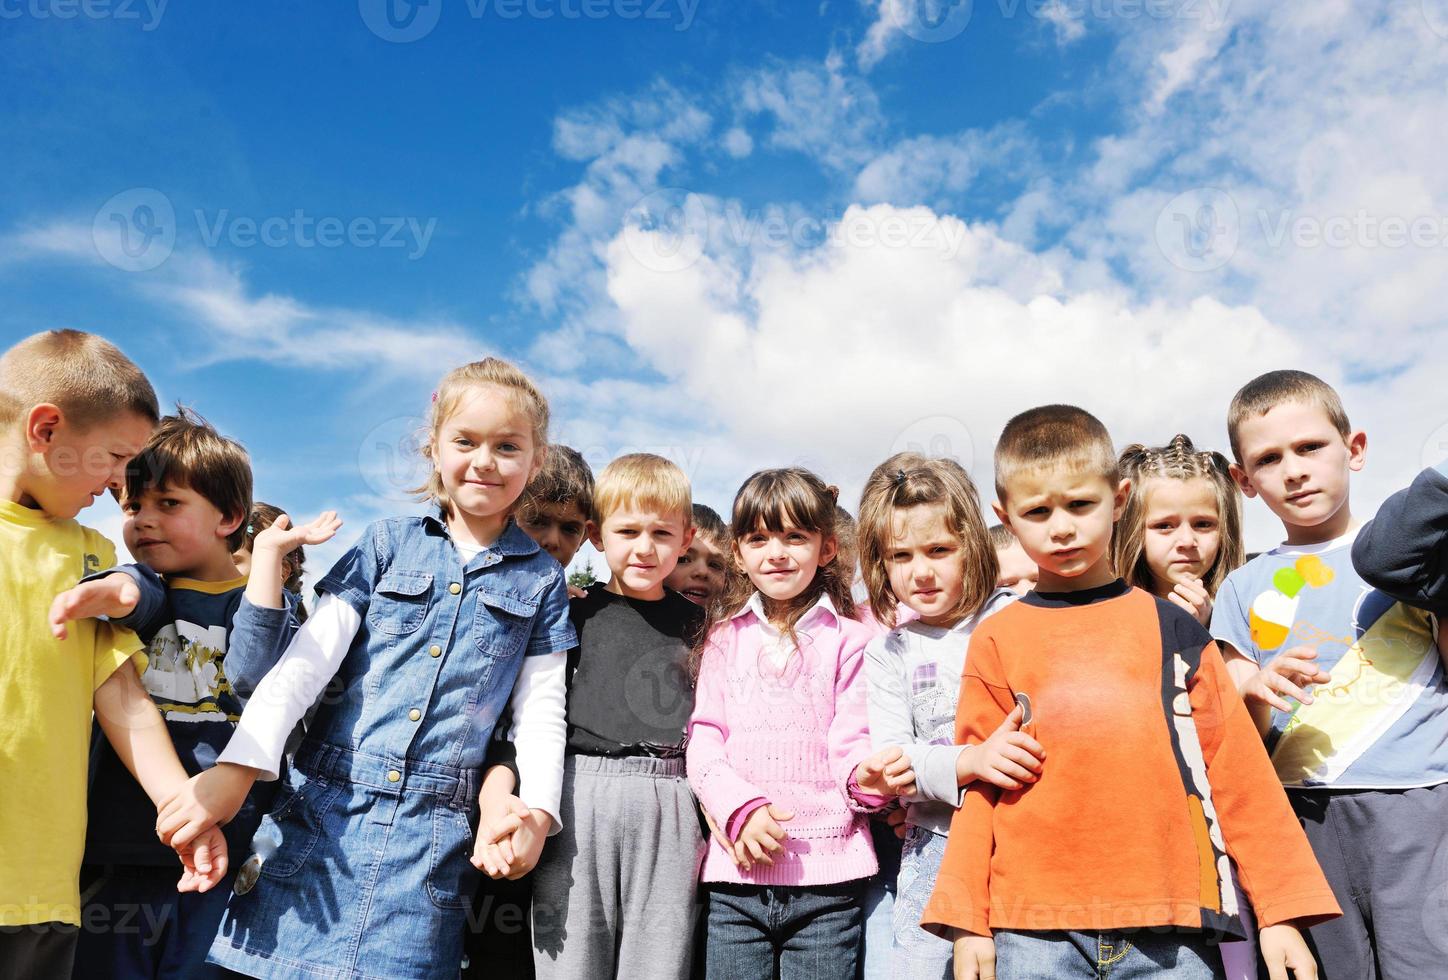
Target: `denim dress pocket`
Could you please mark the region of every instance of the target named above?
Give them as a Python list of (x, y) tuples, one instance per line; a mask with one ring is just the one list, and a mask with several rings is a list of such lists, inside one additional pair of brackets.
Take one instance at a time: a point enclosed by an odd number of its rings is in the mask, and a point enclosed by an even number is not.
[(432, 572), (391, 568), (382, 578), (375, 590), (369, 607), (367, 620), (371, 632), (397, 636), (412, 634), (423, 624), (430, 602), (433, 579)]
[(305, 777), (302, 784), (282, 800), (273, 813), (267, 816), (257, 834), (259, 838), (264, 831), (278, 839), (277, 849), (261, 865), (261, 875), (273, 878), (288, 878), (300, 870), (324, 833), (324, 816), (342, 790), (342, 784)]
[(480, 593), (475, 618), (474, 641), (481, 653), (501, 659), (510, 657), (523, 648), (531, 634), (538, 609), (538, 599), (526, 599), (513, 594), (485, 590)]
[(467, 812), (453, 808), (443, 803), (435, 803), (432, 814), (432, 841), (429, 867), (426, 885), (430, 900), (440, 909), (469, 909), (480, 879), (480, 873), (469, 861), (474, 836)]

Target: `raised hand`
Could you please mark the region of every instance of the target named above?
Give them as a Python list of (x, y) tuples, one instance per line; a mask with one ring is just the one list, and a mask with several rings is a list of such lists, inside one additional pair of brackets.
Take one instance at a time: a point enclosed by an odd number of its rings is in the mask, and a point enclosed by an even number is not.
[(324, 512), (312, 521), (293, 527), (289, 515), (282, 514), (268, 527), (257, 533), (253, 543), (253, 553), (259, 550), (269, 550), (284, 555), (303, 545), (319, 545), (331, 539), (343, 523), (337, 516), (337, 512), (329, 510)]

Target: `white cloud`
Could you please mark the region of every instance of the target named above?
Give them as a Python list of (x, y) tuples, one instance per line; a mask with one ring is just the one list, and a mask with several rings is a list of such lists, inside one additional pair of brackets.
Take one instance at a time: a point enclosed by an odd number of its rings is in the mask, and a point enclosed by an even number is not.
[(982, 169), (1002, 170), (1011, 167), (1025, 167), (1032, 145), (1019, 126), (1005, 125), (990, 131), (969, 130), (952, 137), (922, 136), (904, 139), (867, 162), (854, 177), (854, 200), (867, 204), (881, 202), (900, 204), (933, 203), (943, 200), (959, 200)]
[(725, 133), (722, 143), (725, 152), (735, 159), (741, 159), (749, 156), (753, 151), (753, 141), (747, 131), (740, 127), (733, 127)]
[(803, 153), (827, 171), (854, 170), (873, 154), (883, 123), (878, 99), (871, 86), (848, 70), (839, 56), (831, 55), (822, 64), (806, 63), (773, 64), (742, 76), (735, 88), (733, 101), (736, 111), (747, 116), (764, 118), (772, 124), (765, 139), (769, 147)]

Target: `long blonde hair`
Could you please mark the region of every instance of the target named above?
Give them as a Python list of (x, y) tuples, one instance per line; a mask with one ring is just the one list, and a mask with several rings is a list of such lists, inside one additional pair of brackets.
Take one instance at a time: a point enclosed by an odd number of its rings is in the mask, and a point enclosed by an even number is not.
[(982, 514), (976, 488), (967, 472), (955, 460), (927, 457), (910, 451), (896, 454), (875, 468), (866, 483), (861, 499), (858, 544), (859, 559), (873, 614), (883, 624), (894, 627), (899, 600), (891, 590), (885, 559), (898, 510), (926, 504), (941, 504), (945, 509), (946, 526), (960, 543), (964, 590), (951, 618), (961, 618), (978, 613), (993, 593), (999, 576), (999, 562)]
[(550, 415), (548, 402), (530, 379), (512, 364), (499, 358), (489, 357), (454, 368), (443, 378), (434, 394), (421, 451), (429, 466), (429, 477), (425, 483), (411, 492), (420, 498), (435, 501), (447, 514), (452, 515), (452, 506), (432, 458), (432, 451), (442, 427), (460, 407), (465, 396), (478, 387), (491, 386), (501, 389), (529, 419), (536, 452), (546, 458)]
[(1220, 541), (1215, 561), (1203, 576), (1203, 584), (1213, 598), (1228, 574), (1243, 564), (1245, 557), (1242, 535), (1241, 503), (1238, 489), (1230, 474), (1228, 459), (1219, 452), (1197, 450), (1187, 435), (1177, 434), (1167, 446), (1154, 448), (1136, 444), (1127, 447), (1120, 456), (1121, 475), (1132, 483), (1122, 516), (1115, 529), (1113, 555), (1116, 571), (1131, 584), (1153, 592), (1153, 581), (1144, 551), (1146, 494), (1143, 481), (1153, 478), (1185, 480), (1199, 478), (1207, 480), (1216, 496), (1220, 529)]

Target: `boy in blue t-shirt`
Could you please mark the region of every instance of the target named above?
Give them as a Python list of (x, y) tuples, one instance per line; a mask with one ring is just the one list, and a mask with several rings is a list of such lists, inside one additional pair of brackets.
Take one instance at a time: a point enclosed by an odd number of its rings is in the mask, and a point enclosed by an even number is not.
[(1424, 898), (1448, 889), (1448, 689), (1435, 619), (1364, 583), (1351, 562), (1356, 528), (1349, 505), (1350, 475), (1364, 465), (1366, 435), (1351, 428), (1335, 390), (1311, 374), (1279, 370), (1257, 378), (1236, 393), (1227, 420), (1234, 456), (1233, 474), (1247, 497), (1261, 497), (1284, 525), (1286, 541), (1229, 575), (1217, 597), (1210, 630), (1227, 655), (1229, 668), (1267, 743), (1268, 752), (1345, 915), (1311, 929), (1311, 937), (1326, 978), (1427, 977), (1443, 973), (1442, 932), (1424, 911)]
[[(191, 776), (213, 765), (233, 732), (246, 697), (280, 655), (297, 624), (289, 603), (282, 612), (254, 608), (244, 597), (248, 580), (239, 573), (231, 555), (242, 540), (251, 506), (252, 479), (249, 458), (243, 448), (185, 409), (161, 422), (149, 443), (128, 467), (121, 503), (126, 547), (142, 564), (119, 567), (90, 576), (56, 600), (56, 617), (62, 621), (133, 608), (112, 620), (136, 631), (146, 645), (148, 664), (141, 681), (165, 720), (182, 765)], [(205, 964), (205, 958), (241, 864), (234, 862), (220, 886), (205, 893), (177, 893), (177, 854), (157, 839), (155, 808), (105, 740), (93, 737), (90, 764), (90, 810), (82, 879), (82, 930), (76, 954), (76, 977), (222, 976), (224, 971)], [(228, 643), (235, 621), (257, 616), (275, 638), (270, 655), (243, 662), (231, 655)], [(255, 794), (224, 831), (231, 854), (247, 854), (266, 800)]]

